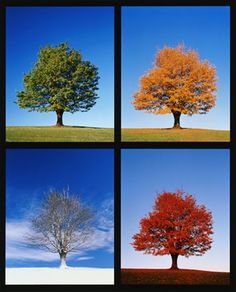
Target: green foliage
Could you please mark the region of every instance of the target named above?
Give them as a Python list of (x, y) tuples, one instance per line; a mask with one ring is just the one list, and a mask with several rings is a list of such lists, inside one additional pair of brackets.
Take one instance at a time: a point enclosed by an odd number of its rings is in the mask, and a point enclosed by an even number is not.
[(24, 90), (17, 93), (18, 100), (16, 101), (20, 108), (29, 108), (29, 111), (37, 111), (41, 112), (60, 111), (73, 113), (77, 111), (85, 112), (92, 108), (95, 104), (98, 97), (95, 91), (98, 89), (98, 69), (88, 61), (83, 61), (81, 54), (77, 51), (69, 47), (65, 42), (55, 47), (47, 46), (40, 50), (38, 59), (32, 70), (24, 76)]

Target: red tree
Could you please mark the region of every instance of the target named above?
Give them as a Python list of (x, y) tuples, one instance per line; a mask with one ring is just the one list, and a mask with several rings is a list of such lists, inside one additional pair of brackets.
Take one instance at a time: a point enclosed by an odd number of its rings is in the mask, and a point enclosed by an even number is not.
[(140, 221), (140, 232), (134, 235), (132, 244), (135, 250), (140, 251), (144, 251), (145, 254), (160, 255), (165, 255), (170, 254), (172, 259), (172, 264), (171, 269), (178, 269), (177, 260), (179, 255), (186, 256), (201, 255), (211, 248), (212, 239), (210, 234), (213, 234), (212, 215), (210, 211), (203, 205), (197, 205), (196, 201), (192, 195), (187, 194), (182, 191), (178, 190), (175, 192), (163, 192), (157, 195), (153, 209), (149, 214)]

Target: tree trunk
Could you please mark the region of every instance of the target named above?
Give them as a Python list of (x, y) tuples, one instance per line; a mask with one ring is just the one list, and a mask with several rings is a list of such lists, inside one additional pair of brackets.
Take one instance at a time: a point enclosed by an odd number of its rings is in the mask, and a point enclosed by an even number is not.
[(66, 260), (66, 254), (65, 253), (61, 253), (60, 256), (60, 268), (64, 268), (67, 267)]
[(62, 110), (58, 110), (56, 111), (57, 117), (57, 122), (56, 126), (59, 127), (65, 126), (63, 124), (63, 119), (62, 119), (64, 111)]
[(180, 126), (180, 120), (181, 112), (175, 111), (171, 112), (173, 113), (174, 119), (174, 123), (173, 128), (178, 129), (182, 128)]
[(178, 269), (177, 262), (177, 261), (179, 254), (175, 253), (173, 254), (171, 254), (172, 261), (172, 265), (170, 269)]

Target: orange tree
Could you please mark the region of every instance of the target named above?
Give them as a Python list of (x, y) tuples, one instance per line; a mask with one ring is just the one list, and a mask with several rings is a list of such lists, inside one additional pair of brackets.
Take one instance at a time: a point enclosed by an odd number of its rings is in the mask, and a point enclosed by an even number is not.
[(157, 195), (153, 209), (149, 214), (140, 221), (140, 232), (134, 235), (132, 244), (135, 250), (140, 251), (144, 251), (145, 254), (160, 255), (171, 255), (172, 261), (171, 269), (178, 269), (177, 262), (178, 256), (186, 256), (201, 255), (211, 248), (212, 241), (211, 234), (213, 234), (212, 215), (210, 211), (208, 211), (204, 205), (197, 205), (196, 201), (192, 195), (186, 194), (182, 191), (178, 190), (175, 192), (163, 192)]
[(181, 114), (193, 115), (194, 114), (203, 114), (208, 112), (215, 104), (216, 97), (214, 93), (216, 90), (216, 69), (207, 60), (201, 61), (196, 51), (192, 50), (185, 50), (184, 45), (180, 45), (175, 48), (166, 47), (158, 51), (155, 62), (154, 68), (148, 71), (140, 80), (140, 90), (133, 95), (134, 99), (133, 104), (136, 110), (144, 110), (149, 113), (160, 114), (167, 114), (172, 113), (174, 117), (174, 124), (173, 128), (180, 128), (180, 118)]

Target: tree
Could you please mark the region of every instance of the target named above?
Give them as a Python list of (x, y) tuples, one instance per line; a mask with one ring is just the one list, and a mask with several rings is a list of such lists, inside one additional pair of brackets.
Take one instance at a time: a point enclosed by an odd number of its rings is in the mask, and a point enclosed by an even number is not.
[(197, 205), (196, 201), (192, 195), (186, 194), (182, 191), (178, 190), (175, 192), (163, 192), (157, 195), (153, 209), (149, 214), (140, 221), (140, 232), (134, 235), (132, 244), (135, 250), (139, 251), (143, 251), (147, 254), (158, 255), (171, 255), (172, 261), (171, 269), (178, 269), (177, 262), (178, 256), (186, 256), (201, 255), (211, 248), (212, 241), (211, 234), (213, 234), (212, 219), (212, 215), (210, 211), (208, 211), (204, 205)]
[(97, 97), (96, 91), (98, 88), (98, 69), (88, 61), (83, 61), (80, 53), (74, 49), (71, 49), (67, 44), (63, 43), (56, 47), (46, 46), (40, 50), (38, 60), (33, 68), (29, 73), (24, 75), (24, 90), (17, 93), (18, 100), (16, 101), (20, 108), (29, 108), (29, 111), (48, 112), (56, 112), (57, 116), (57, 126), (63, 126), (63, 112), (69, 112), (73, 113), (77, 111), (85, 112), (89, 110), (95, 105)]
[(91, 225), (91, 221), (93, 217), (92, 211), (89, 207), (83, 206), (77, 196), (71, 196), (68, 190), (58, 191), (51, 190), (47, 194), (37, 215), (31, 220), (32, 234), (26, 235), (30, 246), (41, 248), (49, 251), (53, 253), (58, 253), (60, 257), (61, 267), (66, 267), (66, 258), (68, 253), (75, 252), (84, 246), (88, 241), (92, 232)]
[(158, 51), (155, 62), (154, 68), (148, 71), (140, 80), (140, 90), (133, 95), (134, 99), (133, 104), (136, 110), (144, 110), (149, 113), (160, 114), (167, 114), (172, 113), (174, 117), (174, 124), (173, 128), (180, 128), (180, 116), (183, 114), (189, 115), (198, 114), (206, 114), (215, 104), (216, 97), (214, 93), (216, 90), (216, 69), (206, 61), (201, 61), (196, 51), (192, 50), (185, 50), (184, 45), (180, 45), (175, 48), (166, 47)]

